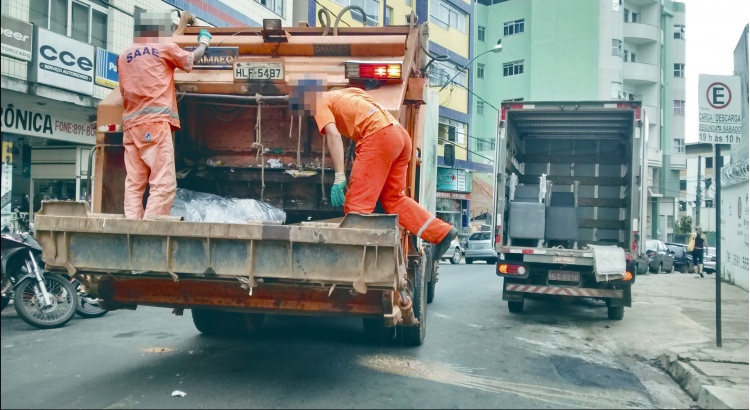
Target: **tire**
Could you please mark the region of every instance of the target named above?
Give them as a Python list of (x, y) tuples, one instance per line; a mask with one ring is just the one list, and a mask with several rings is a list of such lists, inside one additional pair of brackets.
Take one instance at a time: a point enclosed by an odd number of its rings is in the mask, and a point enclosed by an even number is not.
[(523, 300), (521, 301), (508, 301), (508, 308), (511, 313), (522, 313), (524, 308), (524, 302)]
[(653, 273), (656, 274), (661, 274), (662, 272), (662, 264), (659, 264), (657, 270)]
[(264, 318), (264, 314), (258, 314), (231, 312), (206, 309), (197, 309), (193, 308), (192, 313), (193, 322), (199, 332), (212, 336), (238, 336), (245, 335), (256, 332), (261, 328)]
[(31, 326), (41, 329), (48, 329), (62, 327), (70, 321), (75, 314), (77, 303), (77, 295), (74, 287), (67, 279), (59, 275), (44, 272), (44, 283), (52, 299), (52, 307), (45, 308), (40, 305), (35, 290), (38, 285), (34, 277), (25, 278), (16, 288), (14, 295), (14, 307), (20, 318)]
[(475, 259), (469, 258), (465, 258), (465, 263), (468, 264), (473, 264), (474, 260)]
[(397, 326), (397, 337), (404, 345), (411, 346), (419, 346), (423, 343), (427, 330), (426, 321), (427, 317), (426, 310), (427, 305), (426, 300), (425, 290), (427, 282), (424, 273), (424, 266), (417, 267), (414, 284), (414, 288), (412, 294), (412, 300), (415, 318), (419, 320), (419, 325), (414, 327)]
[(75, 287), (78, 297), (78, 301), (76, 309), (76, 313), (83, 318), (96, 318), (101, 317), (107, 314), (109, 310), (101, 308), (97, 300), (88, 293), (82, 290), (83, 286), (77, 279), (70, 283)]
[(461, 259), (461, 254), (460, 249), (456, 248), (455, 247), (453, 255), (450, 259), (450, 263), (453, 264), (459, 264)]
[(376, 345), (382, 345), (391, 342), (395, 335), (396, 331), (396, 327), (385, 327), (383, 318), (363, 318), (363, 329), (367, 340)]
[(624, 316), (624, 308), (625, 307), (622, 306), (618, 307), (608, 307), (608, 318), (611, 320), (622, 320)]

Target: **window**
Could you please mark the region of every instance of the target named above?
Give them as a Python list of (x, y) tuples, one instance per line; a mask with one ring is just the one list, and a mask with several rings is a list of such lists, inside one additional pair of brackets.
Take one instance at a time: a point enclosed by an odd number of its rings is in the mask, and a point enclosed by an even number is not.
[(458, 144), (466, 144), (466, 134), (467, 124), (440, 116), (439, 118), (438, 131), (439, 143), (442, 140), (455, 142)]
[(504, 36), (508, 36), (510, 35), (522, 33), (524, 32), (524, 19), (519, 19), (521, 20), (517, 20), (504, 23)]
[(668, 215), (667, 218), (667, 227), (670, 228), (674, 228), (674, 216), (672, 215)]
[(489, 141), (478, 139), (472, 139), (472, 140), (474, 144), (474, 150), (477, 151), (494, 151), (495, 147), (494, 141)]
[(685, 115), (685, 101), (683, 100), (674, 100), (673, 103), (673, 110), (675, 115)]
[(613, 7), (613, 11), (619, 11), (622, 4), (622, 0), (613, 0), (612, 7)]
[(255, 2), (260, 4), (272, 11), (276, 14), (282, 17), (284, 16), (283, 13), (284, 9), (283, 8), (284, 0), (255, 0)]
[(679, 201), (679, 210), (682, 211), (686, 211), (687, 209), (687, 202), (685, 201)]
[(393, 8), (391, 7), (386, 7), (384, 18), (384, 25), (392, 25), (393, 23), (392, 19), (393, 15)]
[(100, 0), (30, 0), (29, 5), (29, 21), (38, 26), (69, 37), (82, 42), (106, 49), (107, 45), (107, 28), (108, 10)]
[(478, 26), (478, 41), (480, 41), (484, 42), (486, 37), (486, 27), (482, 26)]
[(476, 110), (478, 115), (484, 115), (484, 113), (485, 103), (481, 101), (477, 101), (477, 110)]
[(612, 55), (615, 56), (622, 56), (622, 49), (623, 51), (622, 44), (622, 40), (617, 39), (613, 39), (612, 42)]
[(466, 70), (458, 71), (461, 67), (454, 66), (448, 62), (437, 62), (432, 65), (429, 75), (430, 79), (430, 86), (441, 86), (455, 76), (452, 82), (463, 86), (467, 86), (467, 79)]
[(630, 62), (636, 62), (636, 54), (635, 52), (631, 52), (630, 55)]
[(682, 191), (686, 191), (687, 189), (687, 180), (681, 179), (679, 185), (679, 189)]
[(713, 202), (715, 201), (711, 200), (705, 200), (705, 207), (708, 208), (713, 208)]
[(484, 79), (485, 77), (485, 64), (479, 63), (477, 65), (477, 77), (481, 79)]
[(623, 13), (624, 21), (625, 22), (627, 23), (629, 19), (630, 12), (629, 9), (625, 8)]
[(674, 25), (674, 39), (685, 39), (685, 25)]
[(674, 76), (677, 77), (685, 77), (685, 64), (674, 64)]
[(405, 0), (405, 2), (406, 6), (411, 7), (412, 7), (412, 0)]
[(705, 158), (705, 168), (713, 168), (713, 159), (712, 157), (709, 157)]
[(685, 151), (685, 144), (684, 139), (678, 138), (674, 139), (673, 140), (673, 149), (675, 153), (684, 153)]
[(640, 13), (633, 12), (631, 15), (631, 20), (630, 22), (634, 23), (638, 23), (640, 19)]
[(628, 60), (629, 55), (629, 51), (626, 49), (624, 50), (623, 51), (623, 58), (624, 62), (627, 62)]
[[(365, 26), (378, 26), (379, 12), (380, 6), (378, 0), (336, 0), (336, 2), (345, 6), (350, 5), (355, 5), (360, 7), (365, 11), (366, 17)], [(350, 10), (351, 17), (356, 21), (363, 22), (362, 14), (356, 10)]]
[(509, 76), (521, 74), (524, 72), (524, 60), (520, 60), (516, 61), (503, 64), (503, 76)]
[(463, 33), (466, 33), (466, 26), (467, 14), (451, 5), (441, 1), (432, 2), (433, 7), (430, 8), (430, 20), (434, 22), (439, 26), (445, 29), (451, 27)]

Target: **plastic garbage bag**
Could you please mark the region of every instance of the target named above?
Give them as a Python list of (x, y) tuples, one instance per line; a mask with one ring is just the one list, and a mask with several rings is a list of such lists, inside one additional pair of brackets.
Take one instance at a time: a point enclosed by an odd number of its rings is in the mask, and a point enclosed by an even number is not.
[(286, 216), (285, 212), (264, 202), (251, 199), (225, 198), (217, 195), (178, 188), (170, 214), (174, 216), (182, 216), (187, 222), (237, 223), (241, 224), (251, 221), (269, 221), (279, 223), (284, 223)]

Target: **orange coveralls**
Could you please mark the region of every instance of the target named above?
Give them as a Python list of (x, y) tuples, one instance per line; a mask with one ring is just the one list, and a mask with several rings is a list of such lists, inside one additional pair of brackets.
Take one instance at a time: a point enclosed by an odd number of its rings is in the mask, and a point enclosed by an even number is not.
[(322, 135), (327, 124), (334, 123), (341, 134), (346, 136), (356, 142), (356, 158), (352, 167), (349, 185), (345, 196), (344, 211), (368, 214), (373, 212), (378, 198), (387, 213), (399, 215), (399, 223), (410, 232), (432, 243), (438, 244), (450, 231), (452, 227), (434, 216), (415, 201), (405, 195), (408, 165), (412, 154), (412, 143), (409, 134), (390, 113), (364, 91), (356, 88), (348, 88), (324, 93), (316, 102), (315, 121)]
[[(123, 123), (126, 172), (124, 210), (126, 218), (142, 220), (145, 214), (169, 215), (176, 190), (176, 179), (172, 131), (180, 128), (174, 81), (174, 69), (178, 68), (188, 72), (192, 70), (193, 62), (193, 54), (180, 48), (175, 43), (136, 43), (124, 50), (117, 59), (120, 92), (123, 98)], [(147, 183), (150, 188), (148, 202), (144, 212), (143, 206), (143, 196)]]

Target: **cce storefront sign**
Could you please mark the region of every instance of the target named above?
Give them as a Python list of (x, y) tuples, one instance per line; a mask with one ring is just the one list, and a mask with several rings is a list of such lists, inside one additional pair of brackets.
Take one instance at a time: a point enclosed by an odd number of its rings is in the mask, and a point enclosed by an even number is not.
[(32, 81), (68, 90), (87, 95), (92, 95), (94, 88), (94, 47), (90, 45), (38, 27), (36, 31), (37, 40), (34, 50), (34, 60), (31, 75)]

